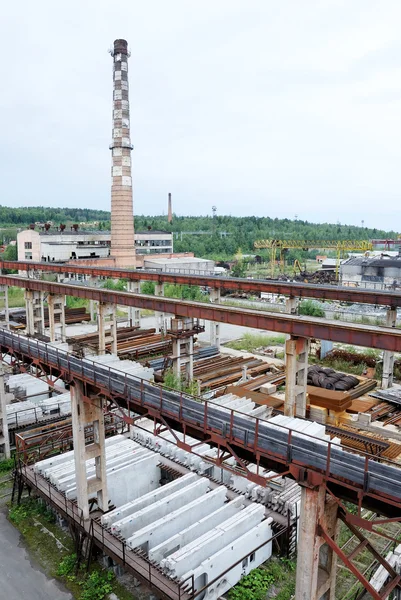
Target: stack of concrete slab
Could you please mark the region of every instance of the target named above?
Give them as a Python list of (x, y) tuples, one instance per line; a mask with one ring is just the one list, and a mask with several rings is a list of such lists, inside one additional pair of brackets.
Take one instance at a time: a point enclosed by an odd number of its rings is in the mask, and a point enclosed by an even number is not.
[(105, 354), (103, 355), (95, 355), (84, 359), (83, 362), (89, 361), (99, 363), (113, 369), (118, 370), (140, 379), (153, 382), (154, 380), (154, 368), (146, 367), (137, 362), (129, 360), (120, 360), (115, 354)]
[(35, 402), (28, 400), (7, 405), (6, 409), (7, 413), (7, 420), (9, 427), (14, 427), (24, 426), (54, 417), (65, 416), (71, 414), (71, 406), (70, 391), (66, 393), (54, 396), (50, 398)]
[(274, 424), (286, 429), (295, 432), (295, 436), (300, 438), (309, 439), (311, 443), (316, 441), (316, 439), (327, 442), (330, 441), (334, 444), (342, 445), (340, 438), (331, 438), (330, 434), (326, 433), (325, 425), (320, 423), (310, 421), (294, 417), (289, 417), (282, 415), (276, 415), (268, 420), (269, 424)]
[(49, 387), (47, 383), (40, 379), (26, 373), (23, 373), (9, 376), (6, 381), (6, 390), (13, 394), (16, 398), (27, 398), (29, 395), (31, 402), (37, 403), (48, 398), (49, 396)]
[[(158, 465), (159, 457), (156, 453), (146, 449), (121, 435), (105, 439), (106, 459), (106, 468), (109, 499), (113, 505), (120, 506), (131, 500), (157, 488), (159, 484), (161, 473)], [(70, 499), (76, 499), (77, 495), (75, 472), (74, 452), (72, 451), (36, 463), (35, 471), (47, 478), (56, 488), (65, 493), (66, 497)], [(86, 460), (86, 469), (88, 482), (96, 478), (95, 467), (95, 459)]]
[[(246, 505), (245, 498), (240, 496), (231, 501), (227, 500), (227, 489), (222, 485), (210, 491), (208, 480), (190, 473), (104, 515), (101, 523), (115, 535), (124, 538), (128, 547), (143, 551), (153, 563), (157, 563), (169, 577), (185, 581), (193, 576), (196, 590), (200, 589), (210, 581), (217, 580), (202, 597), (211, 600), (215, 600), (237, 583), (242, 576), (271, 557), (271, 519), (265, 519), (263, 507), (254, 503)], [(238, 565), (223, 575), (226, 570), (238, 561)]]
[[(217, 452), (215, 448), (211, 448), (208, 444), (199, 444), (199, 441), (189, 436), (185, 436), (185, 444), (195, 447), (196, 455), (177, 447), (176, 440), (184, 441), (183, 433), (164, 431), (161, 437), (153, 434), (154, 424), (150, 419), (140, 418), (131, 429), (131, 437), (143, 445), (155, 450), (165, 457), (201, 475), (206, 475), (226, 485), (255, 502), (263, 504), (267, 507), (285, 516), (289, 515), (292, 519), (299, 516), (301, 493), (301, 487), (290, 479), (278, 476), (271, 480), (276, 474), (260, 468), (258, 474), (267, 479), (266, 486), (261, 486), (251, 482), (244, 476), (243, 471), (237, 474), (210, 463), (216, 456)], [(236, 460), (232, 457), (224, 461), (231, 469), (236, 467)], [(249, 471), (256, 473), (258, 468), (254, 463), (247, 466)]]
[(258, 406), (255, 402), (248, 398), (236, 396), (235, 394), (231, 393), (215, 398), (211, 401), (214, 407), (222, 407), (220, 408), (227, 411), (234, 410), (255, 417), (264, 419), (269, 417), (271, 411), (268, 406)]

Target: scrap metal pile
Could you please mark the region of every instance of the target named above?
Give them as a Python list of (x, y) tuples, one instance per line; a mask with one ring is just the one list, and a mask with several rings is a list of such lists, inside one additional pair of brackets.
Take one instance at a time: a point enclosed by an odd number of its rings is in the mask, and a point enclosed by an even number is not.
[(356, 387), (361, 382), (356, 377), (339, 372), (337, 372), (333, 369), (329, 368), (324, 368), (317, 365), (309, 367), (308, 372), (307, 383), (316, 387), (320, 387), (328, 390), (347, 391)]

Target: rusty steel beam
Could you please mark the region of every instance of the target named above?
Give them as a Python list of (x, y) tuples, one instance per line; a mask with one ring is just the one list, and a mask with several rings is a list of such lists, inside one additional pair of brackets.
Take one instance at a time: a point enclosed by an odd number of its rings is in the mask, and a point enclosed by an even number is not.
[(397, 291), (380, 291), (325, 285), (319, 285), (289, 282), (270, 281), (210, 276), (163, 273), (140, 270), (131, 270), (119, 268), (83, 266), (67, 264), (60, 264), (25, 261), (2, 261), (0, 266), (7, 269), (29, 271), (43, 271), (56, 273), (60, 272), (89, 275), (93, 277), (103, 276), (109, 278), (118, 278), (136, 281), (153, 281), (159, 283), (169, 283), (183, 285), (193, 285), (214, 288), (233, 292), (270, 293), (294, 297), (310, 298), (395, 307), (401, 307), (401, 293)]
[(9, 275), (0, 275), (0, 284), (19, 287), (35, 291), (43, 291), (54, 294), (61, 294), (95, 300), (100, 302), (109, 303), (151, 310), (183, 317), (188, 317), (288, 334), (293, 336), (322, 339), (354, 345), (387, 350), (394, 352), (401, 352), (401, 330), (394, 328), (379, 327), (368, 325), (347, 323), (339, 321), (332, 321), (314, 317), (299, 316), (281, 313), (272, 313), (250, 309), (231, 307), (215, 304), (189, 301), (88, 287), (78, 285), (64, 284), (26, 278)]

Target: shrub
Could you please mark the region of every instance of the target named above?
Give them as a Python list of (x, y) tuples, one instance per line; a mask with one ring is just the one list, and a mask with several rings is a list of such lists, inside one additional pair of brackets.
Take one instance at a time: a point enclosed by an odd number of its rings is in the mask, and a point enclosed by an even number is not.
[(311, 300), (305, 300), (299, 303), (298, 312), (301, 315), (311, 316), (318, 317), (325, 317), (325, 311), (315, 302)]

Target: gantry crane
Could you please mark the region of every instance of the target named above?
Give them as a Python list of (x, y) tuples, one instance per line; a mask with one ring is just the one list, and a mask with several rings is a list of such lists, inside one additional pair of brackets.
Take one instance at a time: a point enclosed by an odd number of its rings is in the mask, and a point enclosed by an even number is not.
[(373, 249), (373, 245), (371, 241), (367, 240), (337, 240), (333, 241), (323, 240), (291, 240), (266, 239), (254, 241), (254, 249), (271, 249), (271, 275), (274, 279), (274, 275), (277, 253), (280, 252), (280, 265), (283, 270), (284, 264), (284, 253), (290, 249), (299, 249), (303, 250), (316, 249), (335, 249), (337, 258), (336, 265), (336, 276), (338, 279), (338, 270), (340, 259), (347, 252), (355, 251), (358, 252), (366, 252)]

